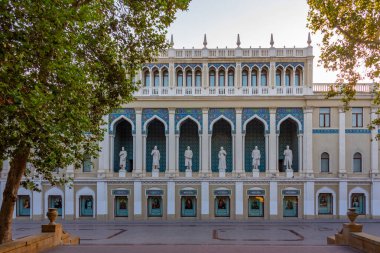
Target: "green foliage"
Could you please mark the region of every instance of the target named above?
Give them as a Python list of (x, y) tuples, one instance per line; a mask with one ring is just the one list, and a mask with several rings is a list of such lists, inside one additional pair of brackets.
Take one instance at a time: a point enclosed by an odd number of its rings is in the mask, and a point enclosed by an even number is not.
[[(17, 150), (32, 150), (28, 160), (37, 173), (54, 185), (64, 181), (53, 176), (52, 171), (58, 168), (63, 168), (70, 164), (80, 167), (86, 154), (96, 156), (99, 150), (98, 141), (102, 139), (102, 116), (132, 100), (132, 93), (137, 89), (133, 79), (142, 63), (150, 61), (169, 46), (165, 36), (168, 27), (175, 18), (176, 11), (187, 9), (189, 0), (65, 0), (56, 1), (14, 0), (5, 0), (0, 3), (0, 160), (12, 158)], [(31, 176), (30, 169), (24, 174)]]
[(310, 7), (308, 15), (308, 27), (314, 32), (321, 32), (323, 36), (321, 48), (321, 62), (326, 69), (339, 72), (336, 86), (329, 92), (328, 97), (342, 95), (342, 100), (346, 106), (355, 97), (355, 87), (356, 83), (366, 77), (375, 81), (375, 86), (373, 91), (375, 104), (380, 104), (380, 100), (378, 88), (380, 73), (380, 1), (376, 0), (307, 0)]

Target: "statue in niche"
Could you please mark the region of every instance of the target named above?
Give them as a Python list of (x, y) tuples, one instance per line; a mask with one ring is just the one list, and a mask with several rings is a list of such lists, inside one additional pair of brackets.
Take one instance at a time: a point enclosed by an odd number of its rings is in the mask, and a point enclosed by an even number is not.
[(289, 145), (287, 145), (285, 150), (284, 151), (284, 165), (286, 168), (286, 170), (291, 170), (292, 168), (292, 162), (293, 158), (292, 151), (293, 150), (289, 149)]
[(260, 165), (260, 160), (261, 156), (260, 151), (256, 145), (254, 149), (252, 152), (251, 156), (252, 158), (252, 162), (253, 170), (258, 170), (258, 168)]
[(127, 152), (124, 148), (123, 146), (121, 150), (119, 153), (120, 161), (119, 166), (120, 164), (120, 169), (123, 170), (127, 169), (126, 168), (126, 166)]
[(192, 169), (192, 161), (193, 153), (191, 149), (190, 150), (190, 146), (187, 146), (187, 148), (184, 154), (185, 158), (185, 166), (187, 171), (191, 171)]
[(218, 167), (219, 171), (225, 171), (226, 169), (226, 156), (227, 154), (223, 147), (221, 147), (219, 152), (218, 154), (219, 162)]
[(152, 164), (152, 170), (158, 170), (160, 166), (159, 167), (160, 154), (159, 149), (158, 151), (157, 146), (154, 146), (154, 148), (151, 153), (153, 159)]

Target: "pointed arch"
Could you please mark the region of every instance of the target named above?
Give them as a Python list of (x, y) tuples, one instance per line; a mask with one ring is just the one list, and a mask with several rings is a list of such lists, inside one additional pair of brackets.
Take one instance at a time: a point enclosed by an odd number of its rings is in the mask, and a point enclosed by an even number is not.
[(198, 127), (198, 131), (202, 130), (201, 129), (201, 125), (194, 117), (190, 115), (186, 115), (185, 117), (178, 121), (178, 122), (176, 126), (176, 131), (178, 131), (179, 132), (181, 124), (187, 120), (188, 119), (194, 121)]
[(365, 214), (368, 215), (369, 213), (369, 201), (370, 203), (369, 195), (368, 191), (362, 188), (362, 187), (357, 186), (350, 190), (348, 197), (349, 195), (349, 202), (348, 206), (351, 207), (351, 200), (352, 194), (359, 193), (364, 194), (365, 198)]
[(143, 132), (147, 133), (147, 128), (150, 123), (151, 122), (156, 119), (162, 123), (164, 124), (166, 134), (168, 131), (168, 126), (166, 122), (162, 118), (157, 115), (153, 115), (152, 117), (146, 120), (143, 126)]
[(76, 208), (76, 217), (79, 218), (80, 216), (79, 212), (80, 208), (80, 196), (86, 196), (84, 195), (91, 196), (92, 196), (93, 200), (93, 218), (95, 218), (96, 212), (96, 200), (95, 195), (96, 197), (94, 190), (86, 186), (77, 191), (75, 195)]
[(247, 119), (243, 124), (243, 132), (247, 131), (246, 130), (246, 126), (253, 120), (256, 119), (260, 121), (264, 124), (265, 131), (267, 132), (269, 131), (269, 127), (266, 121), (258, 115), (256, 114), (254, 114), (254, 115)]
[(336, 192), (332, 189), (329, 187), (323, 186), (325, 187), (320, 188), (316, 193), (315, 198), (315, 206), (314, 211), (315, 209), (315, 215), (318, 215), (319, 213), (319, 202), (318, 204), (319, 198), (319, 194), (323, 193), (327, 193), (332, 194), (333, 201), (332, 206), (332, 214), (335, 215), (336, 215), (336, 211), (337, 207), (336, 202), (337, 204)]
[(277, 124), (276, 129), (278, 132), (280, 129), (280, 127), (282, 123), (283, 122), (288, 119), (290, 119), (296, 122), (296, 123), (298, 127), (298, 132), (301, 132), (302, 130), (302, 125), (300, 121), (296, 118), (290, 114), (287, 115), (280, 120), (279, 121)]
[(210, 124), (210, 128), (209, 130), (211, 133), (213, 129), (213, 125), (221, 119), (224, 119), (225, 120), (230, 124), (232, 131), (235, 131), (235, 127), (233, 122), (230, 119), (223, 115), (221, 115), (219, 116), (213, 120)]
[(65, 208), (64, 202), (65, 204), (64, 198), (64, 194), (63, 190), (57, 187), (53, 187), (51, 188), (45, 192), (44, 198), (45, 208), (45, 218), (48, 211), (49, 205), (49, 197), (50, 195), (54, 195), (61, 196), (62, 200), (62, 220), (64, 217), (64, 206)]
[(131, 124), (132, 128), (132, 132), (135, 132), (135, 126), (132, 120), (128, 118), (124, 115), (120, 115), (120, 116), (113, 120), (110, 126), (110, 132), (113, 133), (116, 126), (118, 124), (123, 120), (124, 120)]

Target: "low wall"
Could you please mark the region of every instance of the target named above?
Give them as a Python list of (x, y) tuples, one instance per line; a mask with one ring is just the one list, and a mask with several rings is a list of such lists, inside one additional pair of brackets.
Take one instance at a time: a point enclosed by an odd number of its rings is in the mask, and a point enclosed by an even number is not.
[(350, 235), (349, 245), (354, 248), (357, 249), (362, 252), (369, 253), (379, 253), (380, 251), (380, 237), (375, 236), (361, 232), (352, 232)]

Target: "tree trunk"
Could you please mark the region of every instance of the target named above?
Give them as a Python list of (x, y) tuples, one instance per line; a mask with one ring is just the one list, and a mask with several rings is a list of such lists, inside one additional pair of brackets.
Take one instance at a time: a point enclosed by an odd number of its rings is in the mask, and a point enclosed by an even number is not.
[(10, 169), (8, 173), (6, 185), (3, 194), (3, 201), (1, 206), (0, 215), (0, 244), (8, 242), (12, 240), (12, 226), (13, 214), (17, 197), (17, 193), (19, 188), (22, 177), (26, 169), (27, 160), (29, 156), (30, 152), (30, 148), (20, 148), (15, 151), (10, 164)]

